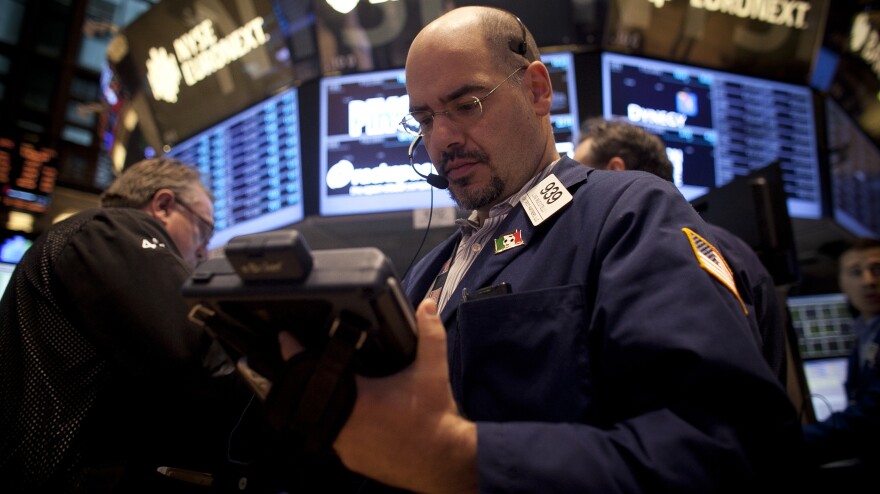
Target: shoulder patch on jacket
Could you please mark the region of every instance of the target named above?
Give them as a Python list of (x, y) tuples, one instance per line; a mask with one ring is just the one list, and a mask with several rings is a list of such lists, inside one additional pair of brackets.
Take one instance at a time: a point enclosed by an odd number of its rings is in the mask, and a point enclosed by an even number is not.
[(701, 267), (730, 290), (739, 302), (745, 314), (748, 315), (748, 311), (736, 287), (733, 274), (722, 255), (717, 249), (702, 237), (687, 227), (682, 229), (689, 241), (697, 259)]

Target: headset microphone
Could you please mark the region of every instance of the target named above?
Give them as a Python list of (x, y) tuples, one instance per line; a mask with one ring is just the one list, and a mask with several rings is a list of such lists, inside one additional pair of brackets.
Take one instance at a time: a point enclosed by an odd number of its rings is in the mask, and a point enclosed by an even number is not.
[(449, 183), (447, 179), (434, 173), (430, 173), (429, 175), (425, 175), (418, 171), (414, 165), (413, 158), (415, 148), (422, 139), (422, 135), (417, 135), (409, 146), (408, 155), (412, 167), (416, 174), (423, 178), (432, 186), (439, 189), (448, 189)]

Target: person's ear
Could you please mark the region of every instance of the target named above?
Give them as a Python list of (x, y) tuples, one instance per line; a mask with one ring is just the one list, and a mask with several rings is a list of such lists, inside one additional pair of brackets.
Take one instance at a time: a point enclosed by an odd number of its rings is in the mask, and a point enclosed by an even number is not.
[(543, 63), (539, 62), (533, 62), (525, 69), (524, 81), (529, 91), (531, 98), (531, 103), (538, 115), (543, 116), (549, 114), (552, 101), (552, 86), (549, 74)]
[(175, 196), (173, 192), (169, 189), (159, 189), (153, 196), (144, 209), (148, 214), (160, 221), (163, 225), (167, 225), (170, 217), (172, 208), (174, 204)]
[(622, 158), (616, 156), (610, 159), (606, 168), (607, 170), (618, 171), (623, 171), (627, 169), (625, 162)]

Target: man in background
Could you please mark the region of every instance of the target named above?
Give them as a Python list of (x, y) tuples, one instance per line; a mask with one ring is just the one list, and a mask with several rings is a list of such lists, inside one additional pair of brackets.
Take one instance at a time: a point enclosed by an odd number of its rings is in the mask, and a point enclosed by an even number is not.
[[(753, 333), (766, 361), (782, 384), (786, 383), (785, 319), (782, 305), (777, 295), (773, 279), (751, 247), (737, 236), (716, 225), (708, 224), (717, 246), (734, 273), (739, 292), (749, 311), (749, 320)], [(593, 168), (618, 171), (629, 170), (645, 171), (668, 181), (673, 182), (673, 167), (666, 153), (665, 145), (659, 137), (638, 126), (623, 121), (594, 118), (585, 121), (581, 126), (581, 136), (572, 158)]]
[[(817, 466), (841, 460), (853, 460), (857, 462), (853, 468), (841, 470), (848, 478), (848, 485), (861, 486), (872, 479), (880, 460), (880, 375), (880, 262), (880, 240), (868, 238), (861, 238), (844, 244), (839, 257), (838, 281), (841, 290), (847, 297), (855, 314), (853, 330), (857, 339), (849, 358), (845, 388), (849, 403), (844, 410), (834, 413), (821, 422), (805, 425), (804, 432), (808, 461)], [(832, 476), (836, 471), (832, 469), (825, 472)], [(840, 487), (836, 484), (828, 487)]]
[(150, 159), (131, 166), (101, 196), (101, 208), (87, 210), (50, 227), (26, 253), (14, 273), (0, 304), (0, 483), (11, 492), (171, 492), (204, 486), (175, 479), (184, 473), (197, 484), (213, 483), (216, 479), (202, 473), (217, 472), (226, 462), (226, 442), (251, 393), (244, 392), (223, 352), (204, 331), (187, 320), (188, 309), (179, 290), (198, 260), (204, 259), (213, 228), (213, 201), (194, 168), (170, 159)]

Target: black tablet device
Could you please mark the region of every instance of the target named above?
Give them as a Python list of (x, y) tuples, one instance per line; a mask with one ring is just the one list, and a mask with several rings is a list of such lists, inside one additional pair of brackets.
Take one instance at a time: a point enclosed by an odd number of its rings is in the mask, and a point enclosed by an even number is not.
[[(380, 250), (373, 248), (353, 248), (310, 251), (303, 237), (294, 229), (234, 237), (225, 248), (225, 257), (210, 259), (198, 266), (182, 288), (183, 295), (192, 307), (189, 318), (205, 327), (224, 347), (243, 373), (256, 373), (271, 382), (284, 366), (277, 340), (279, 331), (290, 331), (308, 351), (321, 353), (331, 338), (344, 336), (355, 346), (351, 362), (355, 373), (375, 377), (389, 375), (408, 365), (415, 357), (417, 335), (413, 310), (403, 293), (389, 260)], [(246, 375), (250, 382), (254, 375)]]

